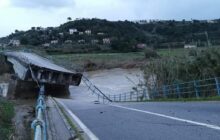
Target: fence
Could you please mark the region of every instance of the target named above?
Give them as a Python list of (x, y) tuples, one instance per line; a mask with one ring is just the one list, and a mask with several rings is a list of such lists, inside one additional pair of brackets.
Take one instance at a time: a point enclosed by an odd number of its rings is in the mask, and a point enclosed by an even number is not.
[(220, 96), (220, 78), (215, 77), (217, 78), (213, 78), (202, 80), (196, 80), (188, 82), (181, 83), (177, 83), (170, 85), (164, 85), (158, 88), (155, 88), (150, 91), (149, 90), (150, 97), (154, 99), (161, 98), (195, 98), (216, 96)]
[(44, 85), (41, 85), (40, 87), (39, 96), (37, 100), (36, 113), (36, 118), (32, 123), (32, 129), (34, 129), (34, 140), (45, 140), (47, 139), (46, 124), (46, 115), (45, 117), (46, 111), (45, 113), (46, 109), (45, 98), (44, 91), (45, 93)]
[(98, 97), (98, 101), (102, 101), (103, 103), (108, 102), (112, 102), (112, 100), (107, 96), (98, 88), (93, 84), (92, 83), (92, 82), (88, 80), (88, 77), (87, 79), (84, 75), (82, 78), (83, 81), (89, 89), (90, 90), (92, 91), (92, 94), (94, 94)]
[(145, 89), (137, 91), (133, 91), (125, 93), (113, 95), (108, 95), (109, 99), (115, 102), (124, 102), (137, 101), (141, 101), (153, 99), (170, 98), (202, 98), (216, 96), (220, 96), (220, 77), (215, 77), (217, 78), (213, 78), (202, 80), (197, 80), (181, 83), (177, 83), (170, 85), (165, 85), (151, 89)]
[(143, 89), (143, 90), (132, 91), (130, 92), (119, 94), (111, 95), (107, 95), (110, 97), (108, 98), (115, 102), (132, 102), (133, 100), (133, 102), (137, 101), (135, 102), (146, 100), (150, 99), (149, 98), (149, 96), (147, 92), (147, 89)]

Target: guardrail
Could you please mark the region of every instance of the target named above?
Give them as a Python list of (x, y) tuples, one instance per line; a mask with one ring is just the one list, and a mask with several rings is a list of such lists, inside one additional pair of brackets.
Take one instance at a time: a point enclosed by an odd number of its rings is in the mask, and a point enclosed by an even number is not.
[(36, 119), (33, 121), (31, 125), (32, 129), (34, 129), (34, 140), (47, 140), (46, 123), (46, 111), (45, 113), (46, 109), (45, 98), (44, 91), (45, 93), (44, 85), (41, 85), (40, 88), (39, 95), (37, 101), (36, 110), (35, 108), (36, 114)]
[(138, 90), (124, 93), (112, 95), (108, 95), (111, 100), (115, 102), (136, 102), (145, 100), (149, 100), (149, 96), (147, 92), (147, 89), (141, 89), (143, 90)]
[(215, 78), (206, 79), (202, 80), (197, 80), (181, 83), (177, 83), (170, 85), (164, 85), (160, 87), (157, 87), (149, 91), (151, 98), (196, 98), (207, 97), (216, 96), (220, 96), (220, 79), (219, 77), (215, 77)]
[(90, 90), (93, 92), (91, 93), (97, 95), (98, 101), (101, 101), (101, 99), (104, 104), (107, 100), (107, 102), (112, 102), (112, 100), (106, 95), (97, 87), (86, 77), (84, 75), (82, 78), (83, 81), (89, 89)]
[(202, 98), (216, 96), (220, 96), (220, 77), (215, 77), (217, 78), (213, 78), (202, 80), (197, 80), (181, 83), (177, 83), (170, 85), (165, 85), (151, 89), (146, 89), (128, 92), (126, 93), (112, 95), (108, 95), (109, 99), (115, 102), (124, 102), (141, 101), (153, 99), (168, 98)]

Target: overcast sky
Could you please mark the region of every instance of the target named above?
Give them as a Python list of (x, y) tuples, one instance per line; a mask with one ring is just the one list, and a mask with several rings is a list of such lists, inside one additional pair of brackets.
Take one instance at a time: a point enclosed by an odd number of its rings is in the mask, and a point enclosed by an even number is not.
[(220, 18), (220, 0), (0, 0), (0, 37), (5, 36), (11, 33), (16, 29), (21, 30), (27, 30), (34, 26), (40, 26), (44, 27), (53, 26), (57, 26), (62, 23), (66, 22), (67, 17), (72, 17), (72, 19), (79, 18), (99, 18), (111, 20), (122, 20), (157, 19), (174, 19), (178, 20), (187, 19), (211, 19)]

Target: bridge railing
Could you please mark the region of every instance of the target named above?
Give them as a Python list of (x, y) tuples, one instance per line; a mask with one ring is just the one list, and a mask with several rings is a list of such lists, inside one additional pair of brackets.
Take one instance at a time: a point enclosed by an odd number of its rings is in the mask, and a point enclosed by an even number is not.
[(109, 99), (110, 99), (115, 102), (124, 102), (141, 101), (153, 99), (170, 98), (203, 98), (215, 96), (220, 96), (220, 77), (215, 77), (217, 78), (212, 78), (201, 80), (195, 80), (187, 82), (180, 83), (176, 83), (171, 85), (162, 85), (164, 86), (157, 87), (150, 89), (146, 89), (128, 92), (126, 93), (117, 94), (113, 95), (108, 95)]
[(170, 85), (164, 85), (160, 87), (156, 87), (150, 91), (149, 90), (151, 98), (157, 99), (158, 98), (202, 98), (216, 96), (220, 96), (220, 78), (218, 77), (214, 78), (212, 78), (201, 80), (195, 80), (187, 82), (181, 83), (177, 83)]
[(34, 140), (47, 140), (46, 123), (46, 107), (44, 91), (45, 91), (44, 86), (42, 86), (40, 87), (39, 96), (37, 100), (37, 103), (35, 111), (36, 111), (36, 119), (32, 122), (31, 126), (34, 131)]
[(103, 103), (108, 102), (112, 102), (112, 100), (104, 93), (96, 86), (86, 77), (84, 76), (83, 75), (82, 80), (89, 89), (91, 92), (92, 90), (92, 94), (95, 94), (97, 96), (98, 100), (98, 101), (102, 101)]
[(114, 102), (136, 102), (146, 100), (150, 99), (149, 98), (149, 96), (147, 92), (147, 89), (143, 89), (141, 90), (136, 90), (124, 93), (121, 93), (112, 95), (108, 95), (110, 99)]

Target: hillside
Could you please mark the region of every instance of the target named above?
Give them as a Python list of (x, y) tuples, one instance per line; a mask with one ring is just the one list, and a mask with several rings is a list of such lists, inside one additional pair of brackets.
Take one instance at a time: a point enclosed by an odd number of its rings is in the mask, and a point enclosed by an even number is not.
[(171, 20), (167, 21), (152, 21), (144, 22), (116, 21), (114, 22), (105, 20), (97, 19), (77, 19), (79, 20), (69, 21), (57, 27), (49, 27), (45, 28), (37, 27), (33, 27), (27, 31), (23, 31), (15, 30), (15, 32), (6, 37), (0, 39), (0, 44), (15, 45), (28, 45), (49, 47), (52, 46), (60, 48), (73, 48), (79, 51), (83, 48), (83, 51), (95, 50), (99, 50), (103, 51), (107, 50), (124, 51), (136, 51), (138, 48), (141, 49), (147, 46), (158, 48), (167, 48), (172, 47), (177, 48), (182, 47), (186, 44), (193, 44), (199, 46), (216, 45), (220, 45), (220, 20), (213, 20), (209, 21), (207, 20), (201, 21), (197, 20), (189, 21), (175, 21)]

